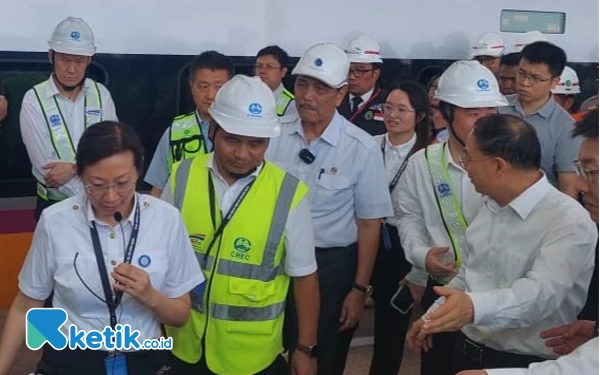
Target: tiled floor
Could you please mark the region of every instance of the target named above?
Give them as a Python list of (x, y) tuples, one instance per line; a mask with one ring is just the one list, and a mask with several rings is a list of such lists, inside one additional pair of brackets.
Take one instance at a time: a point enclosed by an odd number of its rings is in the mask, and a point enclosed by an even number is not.
[[(352, 347), (349, 354), (346, 368), (345, 375), (368, 375), (372, 352), (372, 345), (365, 345)], [(25, 375), (34, 369), (40, 354), (39, 352), (34, 352), (24, 347), (20, 352), (14, 365), (9, 375)], [(369, 337), (372, 335), (373, 317), (373, 310), (368, 308), (361, 322), (360, 327), (356, 334), (357, 341), (369, 341)], [(405, 350), (404, 358), (399, 375), (417, 375), (419, 372), (419, 357)], [(2, 330), (6, 314), (6, 311), (0, 311), (0, 331)]]

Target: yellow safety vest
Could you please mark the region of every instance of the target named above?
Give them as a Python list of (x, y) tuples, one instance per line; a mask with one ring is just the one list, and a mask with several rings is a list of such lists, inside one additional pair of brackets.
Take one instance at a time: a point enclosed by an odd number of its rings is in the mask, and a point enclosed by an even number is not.
[(193, 296), (191, 316), (186, 325), (180, 328), (166, 326), (167, 334), (173, 338), (173, 355), (188, 363), (198, 363), (204, 354), (209, 369), (214, 373), (228, 375), (252, 375), (268, 367), (282, 351), (282, 333), (286, 298), (289, 287), (289, 278), (284, 272), (285, 247), (284, 242), (284, 230), (288, 214), (308, 192), (307, 185), (266, 160), (256, 179), (225, 228), (208, 253), (207, 250), (222, 220), (218, 198), (214, 193), (215, 218), (211, 214), (210, 174), (207, 165), (210, 153), (177, 163), (170, 178), (175, 204), (180, 209), (195, 252), (206, 279), (206, 286), (202, 296)]
[[(44, 95), (50, 80), (47, 80), (33, 87), (34, 92), (42, 110), (49, 132), (53, 146), (59, 160), (69, 162), (75, 161), (76, 152), (76, 148), (58, 104), (55, 96), (48, 98)], [(84, 89), (84, 109), (85, 129), (90, 126), (103, 120), (102, 102), (100, 92), (96, 82), (86, 77), (84, 87), (89, 87), (90, 89)], [(40, 198), (47, 200), (59, 201), (68, 198), (57, 189), (48, 187), (38, 180), (37, 187), (37, 193)]]
[[(437, 202), (441, 217), (451, 241), (454, 252), (454, 258), (456, 262), (456, 270), (462, 265), (462, 254), (466, 241), (466, 234), (467, 225), (459, 201), (454, 193), (448, 171), (448, 163), (446, 157), (446, 147), (447, 143), (443, 142), (428, 146), (425, 151), (425, 155)], [(437, 281), (447, 284), (454, 275), (450, 275)]]
[(294, 94), (285, 88), (284, 88), (282, 92), (277, 99), (277, 101), (276, 112), (278, 116), (283, 116), (287, 110), (290, 104), (294, 99)]
[(181, 116), (175, 117), (170, 127), (169, 142), (169, 151), (168, 160), (169, 174), (171, 174), (174, 163), (201, 154), (205, 154), (209, 152), (207, 148), (202, 130), (195, 111)]

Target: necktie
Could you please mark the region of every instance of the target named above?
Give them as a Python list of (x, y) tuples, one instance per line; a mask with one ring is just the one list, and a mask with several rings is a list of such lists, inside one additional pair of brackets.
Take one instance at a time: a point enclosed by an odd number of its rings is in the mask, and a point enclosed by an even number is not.
[(360, 106), (361, 103), (363, 102), (362, 97), (358, 96), (354, 96), (356, 97), (352, 98), (352, 112), (353, 112), (357, 111)]

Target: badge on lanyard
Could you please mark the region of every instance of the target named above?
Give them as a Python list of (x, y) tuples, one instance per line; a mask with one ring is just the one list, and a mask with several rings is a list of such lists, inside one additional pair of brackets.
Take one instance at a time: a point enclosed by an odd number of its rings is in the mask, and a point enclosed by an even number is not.
[(105, 358), (105, 367), (107, 375), (128, 375), (127, 368), (127, 363), (125, 355), (121, 353), (114, 355), (110, 355)]

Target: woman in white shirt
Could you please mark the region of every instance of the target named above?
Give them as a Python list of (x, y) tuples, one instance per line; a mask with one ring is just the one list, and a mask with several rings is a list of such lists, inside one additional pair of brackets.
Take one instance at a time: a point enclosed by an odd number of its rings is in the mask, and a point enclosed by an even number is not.
[[(372, 282), (375, 305), (375, 320), (374, 353), (372, 360), (370, 373), (378, 375), (397, 374), (401, 365), (404, 342), (410, 319), (410, 311), (402, 313), (390, 305), (390, 301), (398, 289), (399, 284), (410, 270), (411, 266), (405, 258), (398, 236), (395, 217), (385, 219), (381, 232), (380, 245), (373, 272)], [(429, 103), (426, 89), (415, 81), (403, 81), (393, 85), (388, 92), (383, 108), (384, 122), (387, 133), (373, 137), (381, 147), (383, 155), (389, 183), (390, 193), (394, 190), (407, 164), (409, 156), (428, 145), (431, 140), (431, 124), (429, 114)]]
[[(139, 139), (133, 130), (121, 123), (104, 121), (87, 128), (79, 141), (76, 158), (77, 173), (85, 188), (85, 192), (60, 202), (45, 210), (35, 230), (31, 246), (19, 276), (19, 290), (8, 314), (0, 343), (0, 375), (6, 375), (27, 336), (27, 346), (37, 350), (47, 339), (37, 371), (46, 375), (155, 374), (164, 364), (167, 350), (146, 351), (144, 347), (117, 347), (126, 344), (125, 339), (112, 342), (110, 338), (101, 341), (98, 347), (83, 349), (81, 345), (95, 342), (76, 339), (69, 328), (73, 324), (78, 331), (127, 332), (127, 328), (139, 331), (138, 344), (161, 338), (161, 324), (184, 325), (188, 319), (191, 305), (189, 291), (202, 289), (204, 278), (197, 262), (187, 233), (176, 208), (151, 196), (137, 194), (135, 189), (143, 164), (143, 150)], [(58, 310), (29, 310), (42, 307), (53, 290), (52, 306)], [(79, 341), (80, 347), (71, 350), (71, 344)], [(31, 332), (39, 332), (36, 338)]]

